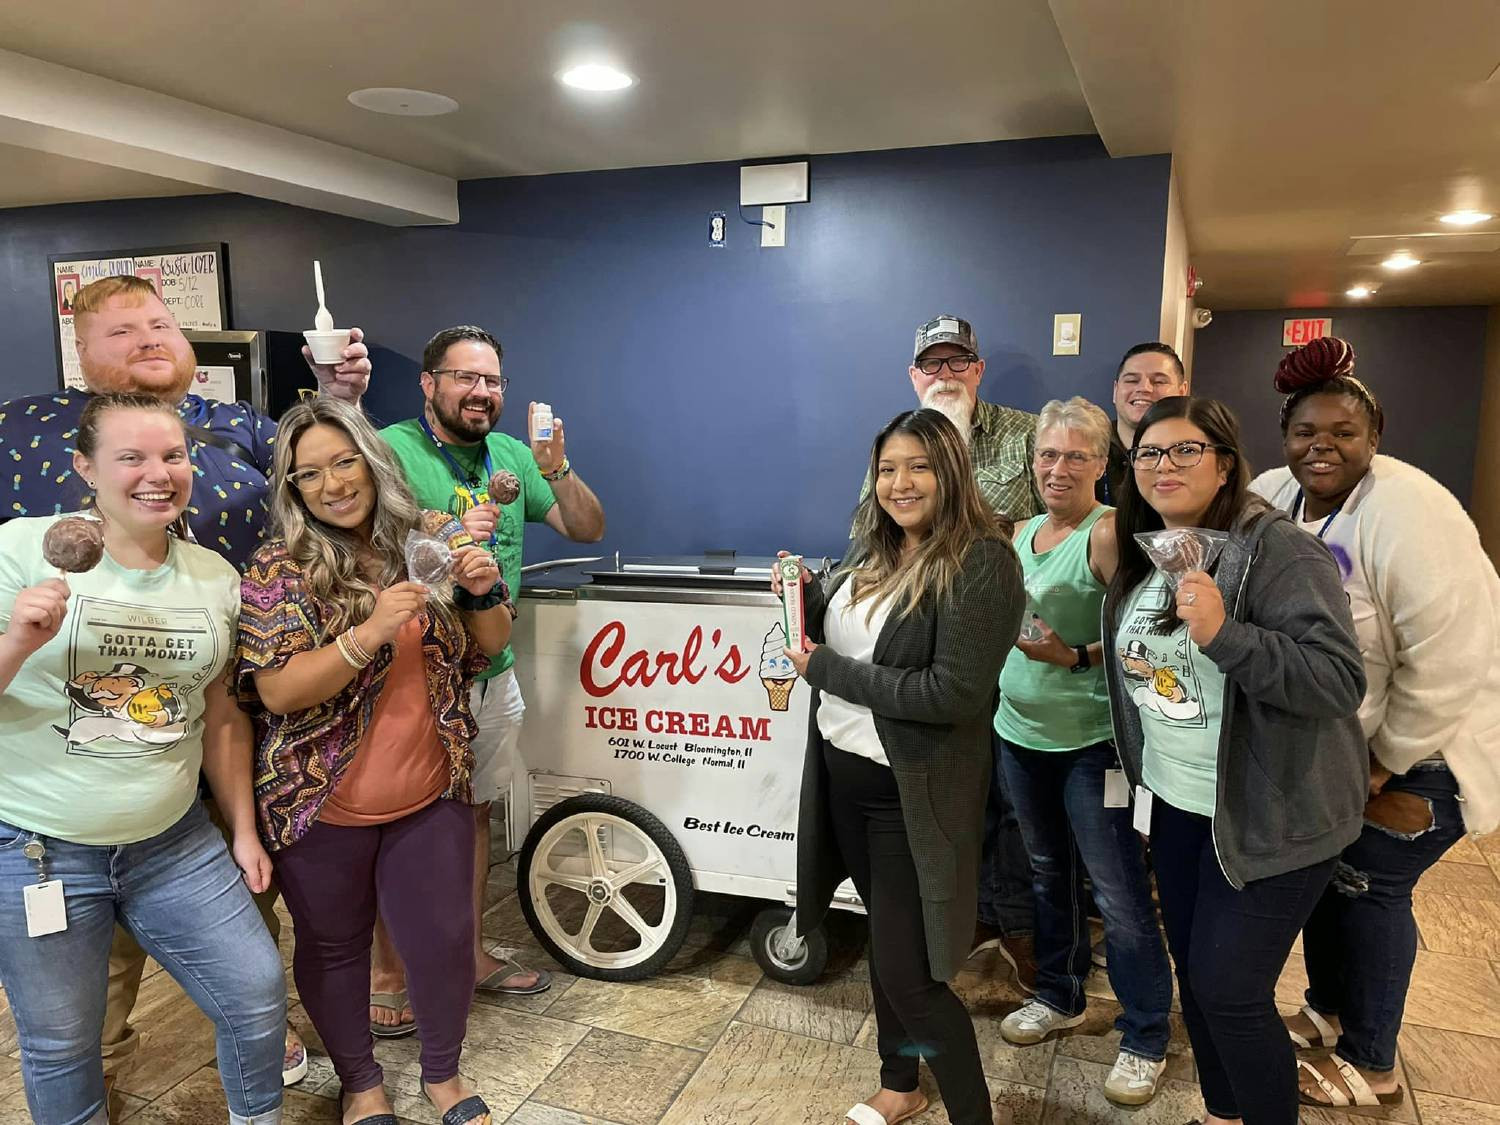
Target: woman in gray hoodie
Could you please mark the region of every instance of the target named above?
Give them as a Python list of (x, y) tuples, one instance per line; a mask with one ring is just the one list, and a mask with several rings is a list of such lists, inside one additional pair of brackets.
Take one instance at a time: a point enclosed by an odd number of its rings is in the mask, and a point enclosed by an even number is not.
[[(1232, 411), (1215, 400), (1170, 397), (1151, 407), (1138, 428), (1117, 517), (1121, 559), (1104, 607), (1104, 640), (1116, 741), (1135, 796), (1137, 826), (1148, 833), (1170, 950), (1176, 966), (1184, 1017), (1197, 1062), (1209, 1125), (1241, 1120), (1247, 1125), (1296, 1125), (1299, 1108), (1293, 1049), (1275, 1008), (1274, 987), (1296, 937), (1319, 899), (1341, 851), (1360, 835), (1368, 759), (1356, 715), (1366, 684), (1353, 622), (1335, 561), (1324, 546), (1247, 490), (1250, 474)], [(1168, 573), (1151, 562), (1135, 535), (1166, 529), (1211, 529), (1228, 536), (1211, 575), (1192, 552)]]

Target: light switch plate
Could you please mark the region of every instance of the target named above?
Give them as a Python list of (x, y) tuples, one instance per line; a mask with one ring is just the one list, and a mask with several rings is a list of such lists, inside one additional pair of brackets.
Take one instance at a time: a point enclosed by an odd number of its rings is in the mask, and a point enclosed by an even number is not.
[(1056, 314), (1054, 319), (1052, 355), (1075, 356), (1080, 354), (1081, 325), (1081, 313)]
[(784, 247), (785, 241), (786, 205), (769, 205), (762, 208), (762, 217), (763, 223), (775, 225), (761, 225), (761, 247)]

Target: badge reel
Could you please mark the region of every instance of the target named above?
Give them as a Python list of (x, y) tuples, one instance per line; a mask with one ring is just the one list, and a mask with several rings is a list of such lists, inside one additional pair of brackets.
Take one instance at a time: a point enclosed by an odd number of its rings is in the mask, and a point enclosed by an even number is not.
[(34, 838), (23, 845), (22, 854), (37, 864), (39, 882), (25, 886), (23, 894), (28, 936), (35, 938), (66, 930), (67, 924), (63, 884), (59, 879), (47, 880), (45, 868), (46, 849), (41, 841)]

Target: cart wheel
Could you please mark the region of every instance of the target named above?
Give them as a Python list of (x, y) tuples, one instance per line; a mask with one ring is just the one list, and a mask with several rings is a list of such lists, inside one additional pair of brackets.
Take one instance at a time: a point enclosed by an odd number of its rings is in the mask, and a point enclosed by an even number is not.
[(694, 888), (686, 857), (668, 829), (650, 812), (623, 798), (589, 792), (557, 803), (534, 823), (522, 847), (518, 867), (519, 902), (528, 925), (547, 952), (574, 975), (613, 981), (638, 980), (656, 973), (670, 961), (684, 942), (692, 913)]
[(750, 940), (753, 956), (764, 972), (775, 980), (792, 985), (809, 985), (822, 974), (829, 958), (825, 931), (820, 927), (804, 937), (798, 938), (792, 926), (793, 912), (787, 907), (771, 907), (761, 912), (753, 922)]

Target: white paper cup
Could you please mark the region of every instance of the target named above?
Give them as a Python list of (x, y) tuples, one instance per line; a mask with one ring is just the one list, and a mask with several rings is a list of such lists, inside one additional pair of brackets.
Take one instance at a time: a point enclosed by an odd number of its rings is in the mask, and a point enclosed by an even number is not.
[(349, 346), (351, 334), (348, 329), (308, 330), (303, 333), (312, 354), (314, 362), (322, 364), (336, 364), (343, 361), (343, 350)]

